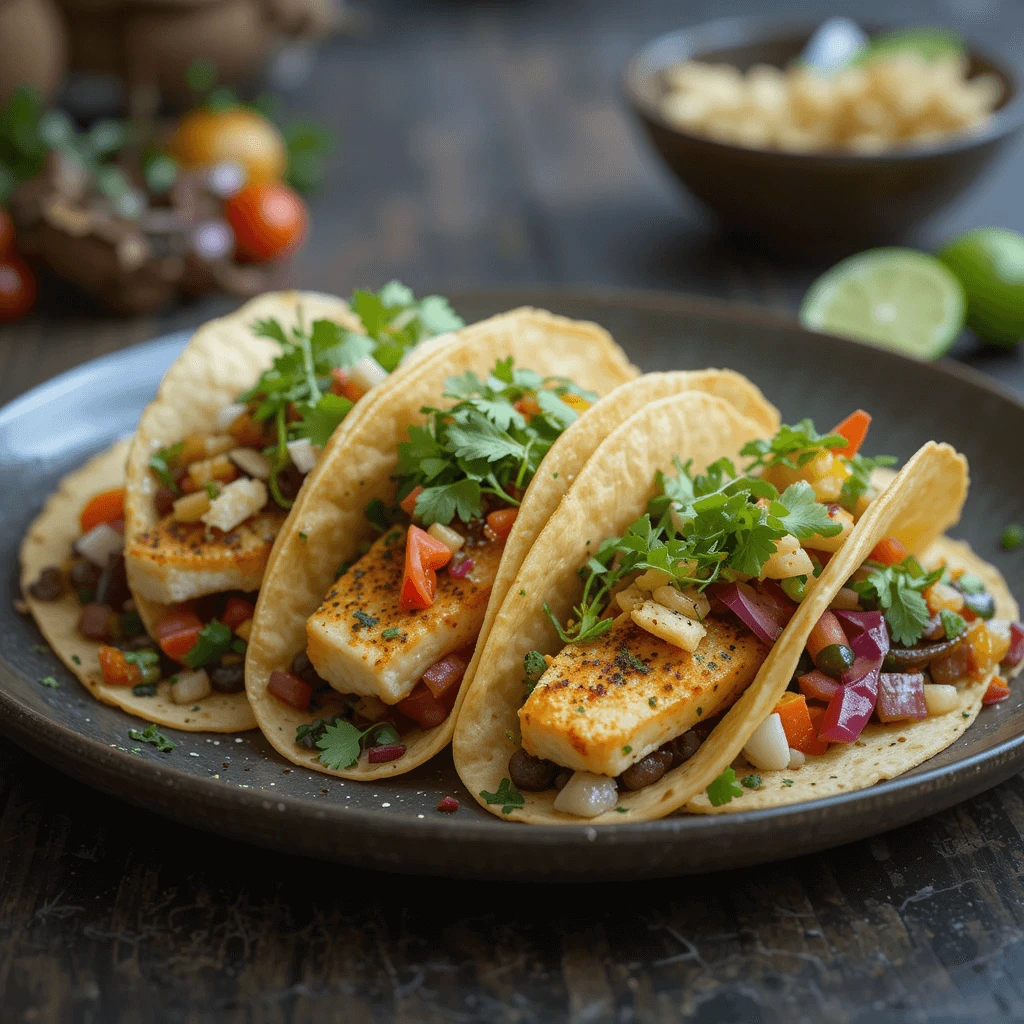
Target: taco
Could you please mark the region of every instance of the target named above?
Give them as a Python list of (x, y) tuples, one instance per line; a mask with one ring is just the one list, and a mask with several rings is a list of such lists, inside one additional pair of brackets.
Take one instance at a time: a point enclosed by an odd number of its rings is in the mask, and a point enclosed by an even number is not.
[[(905, 551), (925, 551), (957, 520), (966, 489), (966, 463), (946, 445), (926, 445), (882, 493), (871, 477), (889, 458), (870, 459), (859, 452), (870, 418), (860, 410), (824, 436), (807, 419), (766, 439), (751, 422), (713, 396), (686, 394), (653, 403), (610, 434), (594, 453), (531, 549), (497, 614), (456, 729), (453, 752), (460, 777), (481, 804), (497, 815), (532, 823), (608, 823), (656, 818), (678, 809), (711, 787), (712, 801), (726, 785), (745, 793), (724, 771), (778, 704), (809, 642), (818, 664), (845, 693), (869, 692), (882, 676), (882, 658), (866, 662), (867, 642), (826, 630), (830, 603), (851, 600), (845, 584), (884, 536), (892, 535), (891, 585), (915, 607), (936, 601), (938, 576), (923, 571)], [(822, 709), (807, 734), (838, 736), (831, 719), (851, 700)], [(976, 671), (988, 673), (1005, 653), (993, 640)], [(871, 600), (866, 583), (853, 621), (873, 623), (864, 604)], [(873, 599), (886, 608), (887, 593)]]
[(611, 390), (637, 374), (606, 332), (595, 326), (524, 308), (467, 328), (442, 352), (425, 359), (383, 407), (351, 417), (335, 435), (275, 547), (258, 605), (247, 658), (246, 687), (260, 726), (277, 750), (295, 763), (346, 778), (365, 779), (407, 772), (447, 745), (481, 638), (489, 630), (490, 616), (534, 538), (605, 431), (647, 401), (689, 386), (724, 390), (769, 425), (778, 415), (747, 380), (731, 373), (659, 374)]
[(119, 444), (67, 478), (31, 529), (23, 550), (23, 582), (29, 605), (55, 650), (96, 696), (158, 723), (188, 730), (237, 731), (256, 727), (244, 693), (245, 637), (271, 544), (306, 473), (333, 427), (392, 369), (415, 360), (409, 350), (422, 339), (462, 323), (439, 297), (417, 302), (401, 285), (391, 284), (376, 295), (358, 291), (351, 302), (312, 293), (265, 294), (231, 315), (201, 326), (164, 377), (156, 399), (145, 409), (133, 441)]

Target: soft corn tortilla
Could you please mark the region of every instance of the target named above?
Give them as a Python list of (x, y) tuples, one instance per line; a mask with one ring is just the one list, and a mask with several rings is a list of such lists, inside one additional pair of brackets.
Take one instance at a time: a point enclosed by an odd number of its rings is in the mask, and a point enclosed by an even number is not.
[(82, 467), (64, 478), (26, 534), (21, 546), (21, 585), (24, 597), (40, 630), (54, 652), (95, 698), (157, 724), (189, 731), (234, 732), (255, 728), (255, 720), (243, 695), (213, 694), (197, 705), (179, 705), (159, 696), (136, 697), (130, 688), (109, 686), (104, 682), (98, 660), (99, 643), (83, 637), (77, 628), (81, 607), (74, 593), (70, 590), (59, 600), (52, 602), (38, 601), (27, 590), (43, 568), (69, 564), (72, 544), (80, 536), (79, 517), (84, 506), (96, 493), (123, 485), (125, 463), (131, 441), (127, 438), (93, 458)]
[[(712, 806), (706, 794), (702, 793), (687, 804), (687, 811), (713, 814), (745, 811), (813, 800), (866, 788), (878, 782), (899, 776), (944, 750), (963, 734), (976, 719), (982, 707), (982, 698), (995, 671), (982, 681), (969, 681), (960, 688), (960, 705), (944, 715), (932, 716), (922, 720), (884, 724), (872, 719), (854, 744), (833, 744), (824, 755), (809, 757), (800, 769), (768, 772), (751, 768), (741, 756), (734, 764), (738, 777), (755, 771), (762, 778), (762, 786), (717, 808)], [(997, 617), (1014, 620), (1019, 617), (1018, 605), (998, 570), (978, 557), (966, 543), (942, 537), (921, 556), (922, 563), (930, 567), (943, 563), (979, 576), (995, 599)]]
[[(673, 454), (692, 460), (698, 472), (723, 455), (735, 459), (744, 443), (762, 434), (757, 425), (714, 396), (691, 393), (653, 403), (629, 419), (599, 446), (529, 552), (495, 619), (456, 729), (453, 754), (461, 779), (480, 804), (496, 815), (535, 824), (622, 824), (622, 812), (610, 811), (589, 820), (554, 811), (555, 792), (524, 793), (525, 805), (503, 816), (500, 806), (485, 804), (481, 791), (496, 792), (518, 743), (518, 711), (522, 703), (522, 659), (531, 648), (554, 655), (562, 646), (543, 608), (545, 601), (563, 622), (579, 599), (582, 584), (576, 573), (594, 547), (609, 536), (619, 535), (642, 513), (651, 494), (656, 470), (669, 468)], [(689, 761), (666, 774), (659, 782), (638, 792), (621, 794), (618, 806), (629, 811), (629, 822), (664, 817), (696, 797), (736, 757), (751, 733), (773, 708), (792, 675), (811, 629), (840, 587), (883, 535), (896, 535), (912, 550), (925, 550), (958, 518), (967, 488), (966, 461), (948, 446), (929, 443), (916, 454), (864, 515), (840, 553), (833, 558), (780, 637), (748, 689)]]

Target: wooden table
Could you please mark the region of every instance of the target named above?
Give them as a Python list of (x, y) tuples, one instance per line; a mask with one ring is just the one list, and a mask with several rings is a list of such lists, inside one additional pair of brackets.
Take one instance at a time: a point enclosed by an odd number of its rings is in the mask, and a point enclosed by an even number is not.
[[(0, 741), (0, 1020), (54, 1022), (541, 1021), (921, 1021), (1010, 1020), (1024, 1015), (1024, 784), (1019, 778), (944, 814), (862, 844), (754, 871), (644, 884), (546, 888), (367, 875), (260, 851), (186, 830), (96, 794)], [(294, 284), (342, 293), (397, 276), (420, 290), (531, 282), (656, 287), (712, 294), (791, 310), (822, 265), (789, 265), (765, 251), (732, 249), (644, 153), (617, 102), (616, 73), (635, 44), (678, 23), (683, 10), (672, 3), (426, 4), (378, 5), (365, 38), (332, 44), (292, 101), (342, 133), (327, 193), (316, 202), (314, 236), (288, 274)], [(0, 329), (0, 402), (86, 358), (204, 319), (228, 306), (218, 299), (139, 321), (115, 322), (53, 288), (39, 311), (20, 326)], [(927, 246), (957, 230), (987, 222), (1024, 230), (1019, 149), (971, 196), (929, 225), (918, 241)], [(1024, 11), (993, 2), (970, 5), (968, 31), (989, 44), (1022, 36)], [(958, 352), (1024, 392), (1024, 368), (1018, 353), (994, 355), (964, 344)], [(949, 21), (951, 4), (901, 7), (907, 21)], [(743, 10), (743, 6), (688, 5), (690, 19)]]

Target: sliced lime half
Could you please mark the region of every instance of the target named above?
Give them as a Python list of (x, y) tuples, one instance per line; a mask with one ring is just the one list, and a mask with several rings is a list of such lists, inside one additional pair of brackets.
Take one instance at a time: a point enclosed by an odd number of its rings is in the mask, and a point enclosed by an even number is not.
[(867, 251), (844, 260), (827, 272), (812, 285), (801, 304), (800, 318), (804, 325), (814, 330), (869, 342), (922, 359), (936, 359), (950, 348), (963, 329), (966, 305), (963, 289), (955, 276), (934, 256), (904, 248), (882, 248)]

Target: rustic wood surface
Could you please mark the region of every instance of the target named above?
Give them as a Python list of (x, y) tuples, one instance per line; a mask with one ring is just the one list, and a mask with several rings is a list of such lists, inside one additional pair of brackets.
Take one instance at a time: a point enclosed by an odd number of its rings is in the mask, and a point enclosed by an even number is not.
[[(522, 1021), (999, 1021), (1024, 1018), (1024, 782), (1021, 778), (917, 825), (826, 854), (746, 872), (654, 883), (545, 888), (366, 875), (252, 849), (181, 828), (91, 792), (0, 740), (0, 1022), (85, 1022)], [(790, 310), (821, 267), (729, 245), (648, 158), (617, 101), (616, 74), (634, 45), (683, 21), (756, 9), (754, 4), (586, 2), (428, 3), (372, 4), (365, 37), (331, 44), (292, 102), (341, 131), (328, 191), (315, 204), (315, 234), (286, 277), (292, 283), (341, 293), (396, 275), (421, 290), (540, 282), (655, 287), (718, 295)], [(39, 311), (20, 326), (0, 329), (0, 402), (85, 359), (201, 320), (228, 307), (216, 299), (148, 319), (116, 322), (51, 284)], [(918, 241), (926, 246), (959, 229), (989, 222), (1024, 230), (1020, 186), (1024, 157), (1019, 149), (970, 196), (928, 225)], [(992, 45), (1022, 36), (1024, 9), (994, 0), (901, 5), (903, 21), (955, 21)], [(967, 343), (958, 352), (1024, 391), (1020, 355), (983, 352)], [(867, 6), (881, 17), (889, 7), (875, 0)]]

